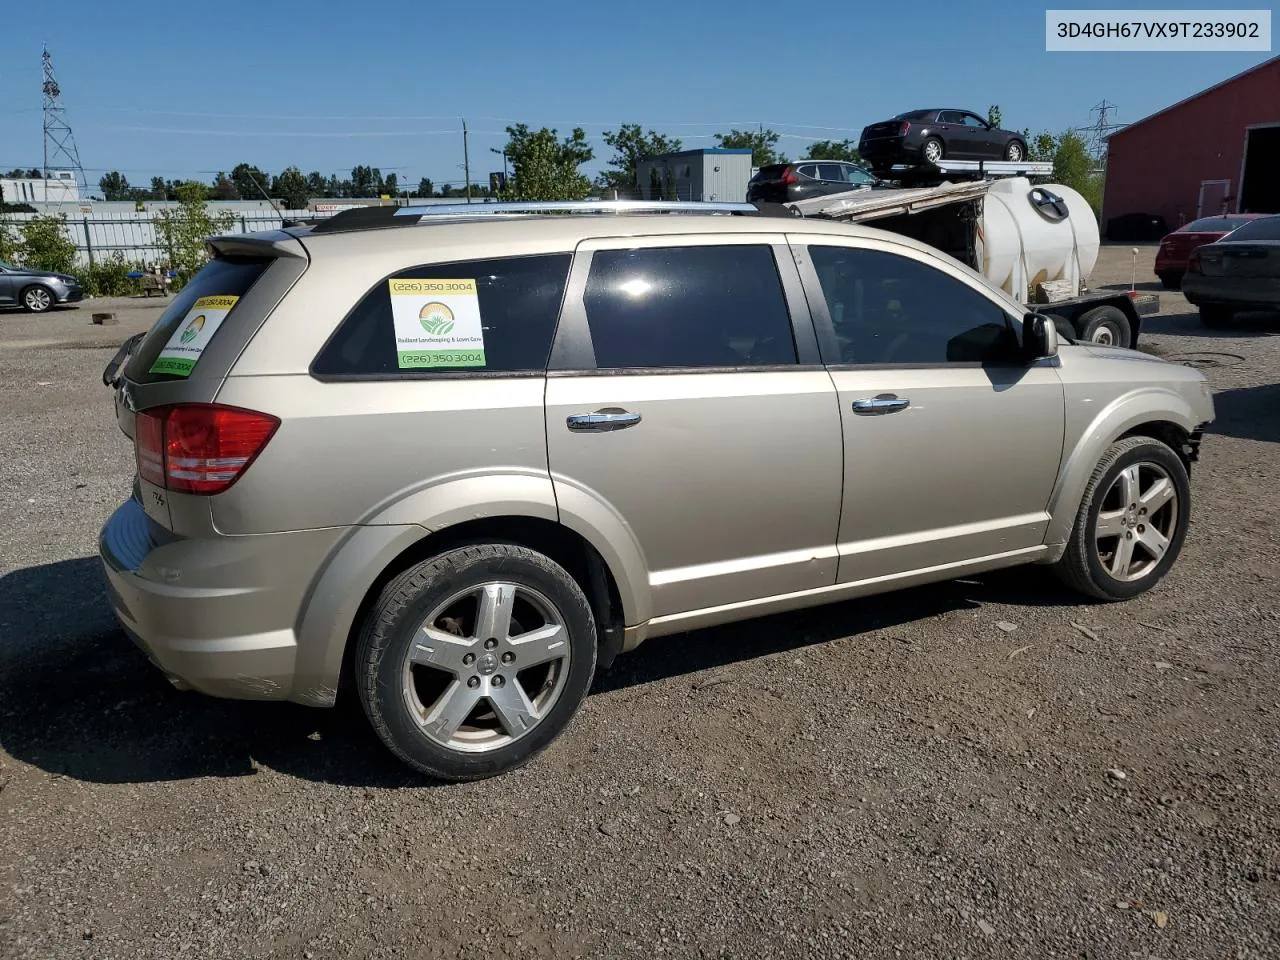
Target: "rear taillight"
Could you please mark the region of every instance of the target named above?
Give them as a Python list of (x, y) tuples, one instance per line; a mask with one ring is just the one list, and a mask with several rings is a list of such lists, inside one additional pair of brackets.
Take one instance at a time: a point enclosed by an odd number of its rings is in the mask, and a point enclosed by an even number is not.
[(903, 121), (900, 126), (899, 131), (899, 136), (905, 136), (909, 131), (911, 126), (909, 121)]
[(213, 404), (180, 404), (149, 409), (139, 414), (135, 422), (135, 443), (138, 472), (142, 479), (175, 492), (210, 495), (225, 491), (238, 479), (263, 449), (280, 424), (278, 418), (258, 412)]
[(791, 167), (787, 166), (784, 170), (780, 181), (784, 184), (789, 185), (795, 184), (799, 182), (799, 178)]

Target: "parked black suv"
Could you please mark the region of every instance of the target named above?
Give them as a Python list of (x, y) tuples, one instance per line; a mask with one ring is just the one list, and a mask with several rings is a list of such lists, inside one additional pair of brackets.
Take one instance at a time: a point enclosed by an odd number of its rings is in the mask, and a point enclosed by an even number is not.
[(858, 149), (861, 156), (879, 176), (884, 176), (892, 165), (936, 164), (943, 159), (1020, 161), (1026, 158), (1027, 146), (1021, 133), (993, 127), (977, 114), (959, 109), (927, 109), (905, 112), (889, 120), (871, 124), (863, 129)]
[(791, 162), (764, 166), (748, 183), (746, 201), (785, 203), (875, 186), (878, 179), (862, 165), (847, 161), (814, 160), (800, 160)]

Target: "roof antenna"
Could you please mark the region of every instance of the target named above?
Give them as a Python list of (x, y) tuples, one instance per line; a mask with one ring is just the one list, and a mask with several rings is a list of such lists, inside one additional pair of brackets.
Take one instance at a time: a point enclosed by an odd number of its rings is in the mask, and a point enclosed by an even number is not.
[(246, 174), (269, 204), (273, 210), (282, 219), (282, 227), (289, 227), (299, 225), (295, 222), (285, 217), (283, 212), (276, 205), (262, 185), (251, 172), (245, 171)]

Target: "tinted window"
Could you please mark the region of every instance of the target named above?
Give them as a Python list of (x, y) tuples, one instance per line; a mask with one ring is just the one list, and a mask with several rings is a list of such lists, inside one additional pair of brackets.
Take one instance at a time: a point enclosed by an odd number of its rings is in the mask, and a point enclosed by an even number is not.
[(752, 179), (752, 181), (774, 180), (779, 179), (787, 168), (788, 164), (775, 164), (762, 167)]
[[(202, 297), (242, 297), (273, 262), (272, 258), (221, 257), (211, 261), (198, 271), (173, 299), (126, 366), (126, 377), (135, 382), (143, 383), (180, 379), (187, 375), (167, 372), (152, 372), (151, 367), (169, 342), (175, 330)], [(234, 305), (210, 337), (210, 342), (229, 324), (234, 323), (239, 315)]]
[[(316, 359), (312, 370), (319, 376), (393, 375), (468, 370), (478, 373), (545, 370), (564, 291), (571, 255), (561, 254), (419, 266), (398, 273), (377, 284), (350, 313)], [(426, 315), (441, 302), (449, 309), (447, 316)], [(474, 336), (466, 327), (477, 310), (479, 333)], [(395, 317), (397, 311), (402, 317), (399, 339)], [(412, 325), (416, 316), (424, 330), (420, 332)]]
[(844, 177), (847, 181), (856, 184), (873, 183), (875, 179), (873, 175), (866, 170), (854, 164), (843, 164), (842, 169)]
[(598, 368), (724, 367), (795, 363), (797, 358), (789, 316), (772, 251), (768, 245), (724, 245), (597, 251), (593, 257), (585, 295), (586, 310)]
[(906, 257), (878, 251), (811, 245), (810, 252), (833, 323), (839, 351), (837, 362), (863, 364), (924, 364), (998, 362), (1016, 359), (1019, 342), (1005, 310), (968, 286), (937, 269)]
[(936, 111), (930, 110), (915, 110), (901, 113), (893, 118), (899, 120), (922, 120), (931, 118)]
[(795, 167), (795, 170), (800, 176), (812, 179), (819, 179), (817, 164), (803, 164)]
[(1229, 232), (1244, 224), (1251, 222), (1252, 219), (1218, 216), (1199, 219), (1179, 228), (1178, 232)]
[(985, 129), (986, 125), (983, 121), (974, 115), (966, 114), (962, 116), (961, 121), (965, 126), (983, 129)]
[(822, 163), (817, 166), (819, 178), (824, 181), (839, 182), (847, 182), (841, 165), (837, 163)]
[(1224, 240), (1235, 241), (1269, 241), (1280, 240), (1280, 216), (1273, 216), (1249, 221), (1230, 233)]

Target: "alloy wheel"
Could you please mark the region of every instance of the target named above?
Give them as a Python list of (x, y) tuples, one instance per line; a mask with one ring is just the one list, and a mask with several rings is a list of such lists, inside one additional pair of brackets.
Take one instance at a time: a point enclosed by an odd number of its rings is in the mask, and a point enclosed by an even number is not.
[(1154, 462), (1143, 461), (1127, 465), (1112, 483), (1102, 501), (1095, 526), (1094, 543), (1099, 562), (1112, 578), (1125, 582), (1137, 581), (1151, 574), (1167, 553), (1177, 528), (1179, 512), (1177, 489), (1166, 468)]
[(437, 606), (418, 629), (403, 665), (403, 693), (408, 709), (426, 737), (451, 750), (479, 753), (500, 749), (532, 731), (557, 702), (568, 680), (571, 647), (563, 615), (545, 595), (524, 585), (507, 582), (489, 582), (456, 594)]
[(42, 287), (33, 287), (26, 292), (24, 298), (24, 302), (28, 309), (34, 312), (42, 312), (48, 309), (52, 302), (49, 292)]

